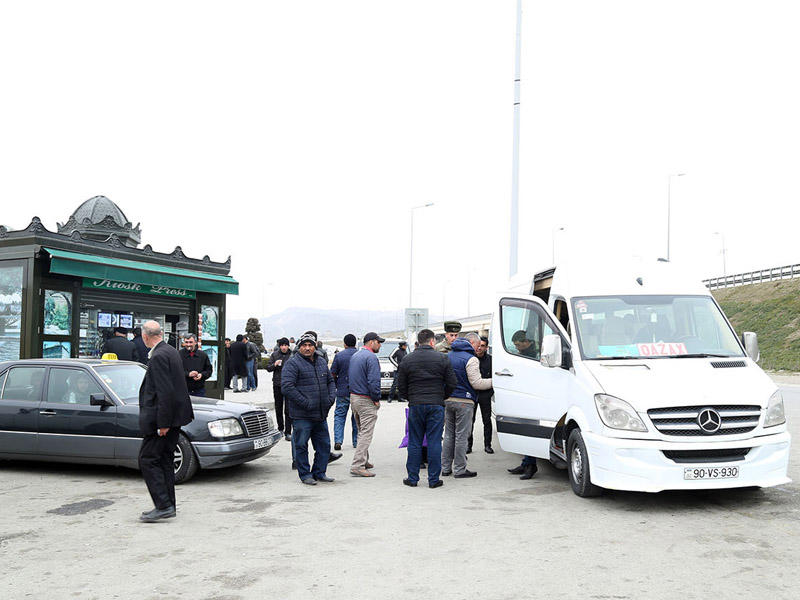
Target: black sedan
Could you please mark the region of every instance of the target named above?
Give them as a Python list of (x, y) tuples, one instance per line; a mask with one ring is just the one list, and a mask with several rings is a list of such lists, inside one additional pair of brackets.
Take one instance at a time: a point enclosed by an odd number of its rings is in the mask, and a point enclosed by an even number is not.
[[(0, 363), (0, 459), (30, 460), (101, 464), (138, 468), (138, 452), (140, 447), (138, 391), (146, 369), (140, 363), (86, 359), (31, 359)], [(274, 426), (268, 412), (248, 405), (192, 396), (195, 419), (182, 428), (175, 456), (176, 482), (188, 481), (200, 468), (213, 469), (236, 465), (261, 457), (277, 444), (283, 435)]]

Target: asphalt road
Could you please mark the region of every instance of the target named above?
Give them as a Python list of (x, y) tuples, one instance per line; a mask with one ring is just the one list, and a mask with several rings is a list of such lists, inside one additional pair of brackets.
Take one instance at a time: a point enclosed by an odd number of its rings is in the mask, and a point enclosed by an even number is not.
[[(345, 458), (331, 465), (328, 473), (337, 479), (332, 485), (303, 486), (290, 468), (290, 447), (282, 441), (268, 457), (233, 469), (204, 472), (178, 489), (178, 518), (149, 526), (137, 522), (138, 513), (151, 507), (138, 472), (114, 468), (7, 462), (0, 465), (0, 598), (189, 598), (193, 599), (290, 598), (448, 598), (490, 599), (534, 597), (585, 598), (600, 600), (667, 598), (797, 598), (799, 554), (800, 487), (795, 483), (773, 489), (651, 494), (611, 492), (597, 499), (581, 499), (572, 494), (565, 473), (545, 465), (533, 480), (525, 482), (505, 472), (520, 460), (498, 449), (491, 457), (480, 450), (470, 456), (470, 467), (480, 474), (473, 480), (447, 480), (443, 488), (403, 487), (405, 451), (396, 448), (403, 434), (403, 404), (382, 405), (371, 458), (378, 476), (370, 480), (348, 477), (351, 445), (345, 445)], [(800, 440), (800, 386), (784, 388), (791, 433)], [(799, 445), (794, 444), (789, 476), (800, 480)]]

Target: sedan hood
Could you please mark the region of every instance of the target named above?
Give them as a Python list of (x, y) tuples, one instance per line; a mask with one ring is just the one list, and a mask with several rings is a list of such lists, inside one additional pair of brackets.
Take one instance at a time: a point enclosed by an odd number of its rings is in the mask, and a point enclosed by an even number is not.
[(202, 413), (206, 413), (210, 416), (217, 416), (221, 418), (232, 416), (239, 416), (245, 413), (264, 409), (252, 405), (209, 398), (191, 396), (191, 401), (195, 414)]
[(629, 403), (638, 411), (643, 412), (653, 408), (683, 406), (748, 404), (764, 407), (777, 386), (762, 370), (749, 359), (736, 359), (745, 363), (745, 367), (714, 368), (711, 362), (730, 363), (731, 359), (690, 358), (680, 359), (667, 359), (596, 361), (587, 361), (583, 363), (596, 379), (605, 393), (622, 399)]

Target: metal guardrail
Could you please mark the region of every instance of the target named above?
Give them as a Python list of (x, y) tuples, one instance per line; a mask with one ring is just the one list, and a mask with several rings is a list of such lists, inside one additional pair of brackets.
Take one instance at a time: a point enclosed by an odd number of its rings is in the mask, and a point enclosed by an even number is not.
[(790, 265), (759, 270), (703, 280), (706, 287), (712, 290), (721, 288), (732, 287), (785, 279), (792, 279), (796, 277), (800, 277), (800, 264)]

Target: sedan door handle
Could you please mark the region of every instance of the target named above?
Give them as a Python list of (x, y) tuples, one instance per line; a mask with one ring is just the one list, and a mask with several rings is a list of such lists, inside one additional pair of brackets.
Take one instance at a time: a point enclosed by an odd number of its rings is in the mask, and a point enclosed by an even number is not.
[(40, 415), (49, 416), (55, 416), (57, 415), (56, 411), (52, 410), (40, 410), (39, 413)]
[(503, 369), (502, 371), (497, 371), (496, 370), (495, 375), (500, 376), (504, 376), (513, 377), (513, 373), (511, 372), (507, 369)]

